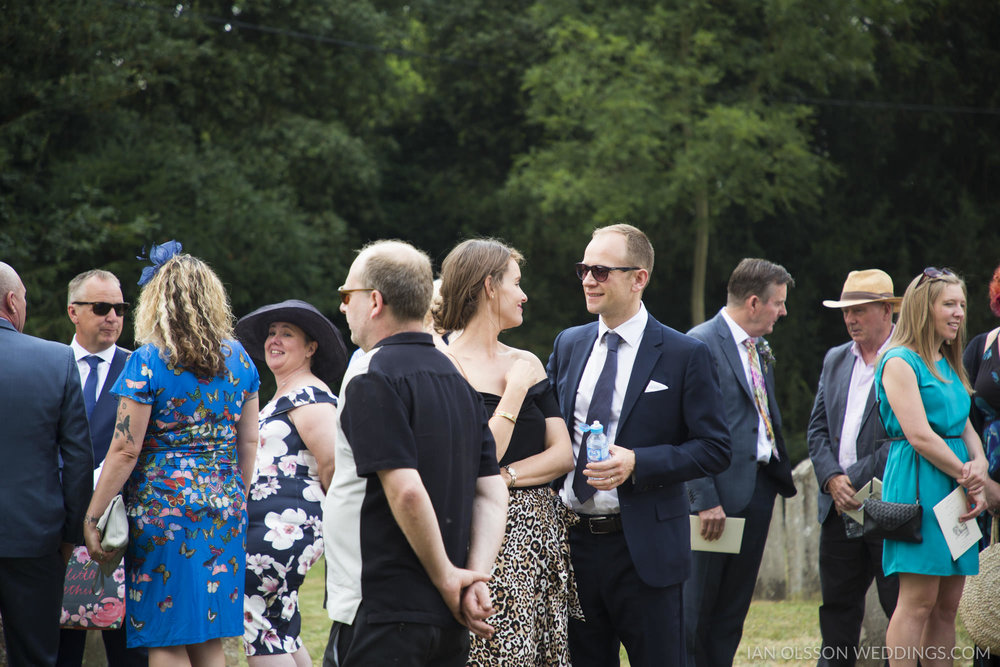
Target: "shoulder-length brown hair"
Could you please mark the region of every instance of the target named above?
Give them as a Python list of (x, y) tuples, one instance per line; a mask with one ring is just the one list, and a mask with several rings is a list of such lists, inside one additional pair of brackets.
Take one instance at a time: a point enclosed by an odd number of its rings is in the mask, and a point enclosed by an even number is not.
[(495, 239), (471, 239), (462, 242), (449, 253), (442, 265), (440, 292), (440, 302), (433, 307), (433, 317), (435, 328), (440, 333), (464, 329), (475, 312), (484, 289), (486, 277), (490, 277), (494, 284), (501, 283), (512, 259), (519, 264), (524, 260), (519, 251)]
[(960, 379), (966, 390), (971, 394), (973, 391), (962, 360), (962, 354), (965, 346), (966, 324), (964, 318), (961, 324), (956, 339), (948, 344), (942, 344), (938, 350), (934, 349), (936, 339), (933, 312), (934, 305), (947, 285), (959, 285), (965, 295), (966, 289), (964, 281), (954, 273), (947, 272), (933, 278), (926, 278), (923, 273), (914, 278), (907, 287), (903, 297), (897, 322), (888, 347), (906, 346), (915, 350), (935, 378), (944, 381), (937, 370), (934, 358), (939, 350)]
[(233, 329), (234, 319), (226, 292), (219, 278), (205, 262), (186, 254), (179, 254), (162, 265), (150, 282), (145, 285), (139, 296), (135, 319), (135, 338), (140, 344), (151, 343), (159, 349), (162, 357), (171, 365), (189, 370), (199, 378), (209, 378), (221, 375), (225, 370), (225, 357), (232, 353), (226, 341), (234, 338)]

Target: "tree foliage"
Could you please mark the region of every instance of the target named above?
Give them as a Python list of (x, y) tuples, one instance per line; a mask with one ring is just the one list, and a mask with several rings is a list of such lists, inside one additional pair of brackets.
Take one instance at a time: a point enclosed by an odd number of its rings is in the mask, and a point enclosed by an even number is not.
[[(331, 1), (292, 6), (276, 2), (240, 6), (219, 2), (190, 3), (168, 12), (149, 5), (51, 0), (15, 6), (3, 29), (5, 94), (0, 113), (0, 171), (4, 176), (0, 205), (4, 220), (0, 254), (19, 267), (33, 294), (62, 295), (69, 276), (93, 266), (107, 267), (122, 276), (127, 296), (134, 296), (138, 264), (133, 258), (143, 246), (175, 237), (214, 266), (229, 285), (235, 312), (242, 314), (266, 301), (297, 295), (332, 313), (336, 309), (335, 285), (344, 275), (359, 234), (351, 232), (379, 219), (378, 130), (405, 111), (405, 82), (380, 53), (302, 39), (292, 34), (240, 29), (245, 23), (333, 31), (376, 46), (391, 33), (385, 15), (368, 3)], [(71, 331), (57, 299), (34, 311), (29, 327), (38, 335), (66, 339)], [(220, 16), (231, 18), (232, 25), (211, 20)]]
[(536, 195), (543, 211), (583, 216), (598, 225), (629, 218), (658, 237), (665, 226), (683, 231), (663, 236), (673, 241), (671, 263), (692, 268), (691, 324), (704, 320), (704, 298), (709, 234), (715, 220), (731, 208), (750, 225), (782, 212), (817, 209), (824, 186), (837, 171), (834, 165), (811, 148), (812, 108), (788, 100), (792, 96), (825, 91), (836, 78), (863, 78), (870, 70), (871, 40), (852, 22), (843, 2), (749, 2), (718, 5), (707, 3), (634, 3), (597, 9), (547, 4), (535, 8), (550, 27), (551, 57), (527, 71), (525, 84), (532, 97), (528, 118), (546, 128), (546, 141), (519, 159), (513, 183)]
[(1000, 237), (991, 231), (998, 208), (1000, 5), (990, 0), (899, 3), (893, 0), (751, 0), (735, 3), (640, 0), (614, 4), (586, 0), (433, 2), (376, 0), (129, 2), (119, 0), (0, 2), (0, 258), (18, 268), (29, 290), (28, 332), (63, 341), (71, 335), (64, 307), (65, 283), (79, 271), (102, 266), (122, 277), (126, 299), (135, 300), (141, 247), (175, 238), (214, 266), (228, 287), (237, 314), (285, 297), (309, 299), (339, 322), (336, 292), (356, 248), (375, 237), (407, 238), (439, 262), (454, 244), (469, 236), (499, 236), (527, 256), (522, 283), (529, 295), (525, 325), (504, 336), (545, 358), (559, 329), (588, 320), (572, 269), (596, 225), (626, 220), (648, 231), (658, 255), (645, 303), (658, 319), (681, 330), (724, 303), (727, 276), (742, 256), (762, 256), (785, 265), (796, 278), (787, 316), (770, 337), (778, 362), (779, 402), (799, 459), (805, 455), (803, 433), (825, 349), (846, 339), (840, 314), (819, 304), (837, 294), (849, 269), (881, 267), (894, 276), (898, 294), (924, 265), (951, 266), (970, 279), (970, 333), (986, 329), (985, 284), (1000, 256)]

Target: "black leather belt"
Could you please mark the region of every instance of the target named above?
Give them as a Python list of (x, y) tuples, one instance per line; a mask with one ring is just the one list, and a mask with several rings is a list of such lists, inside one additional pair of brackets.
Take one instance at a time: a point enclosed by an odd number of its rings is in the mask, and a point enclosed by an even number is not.
[(622, 531), (622, 523), (620, 514), (614, 514), (612, 515), (579, 515), (581, 520), (578, 527), (587, 529), (592, 534), (599, 535), (617, 533)]

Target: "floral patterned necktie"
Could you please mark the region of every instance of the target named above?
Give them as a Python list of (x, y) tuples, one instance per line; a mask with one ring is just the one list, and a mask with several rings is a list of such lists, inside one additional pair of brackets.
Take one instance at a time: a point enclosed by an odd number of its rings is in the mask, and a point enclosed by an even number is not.
[(763, 375), (761, 370), (759, 357), (754, 338), (747, 338), (743, 342), (748, 354), (753, 394), (757, 409), (764, 423), (768, 440), (771, 444), (772, 454), (777, 460), (778, 457), (775, 442), (776, 442), (772, 423), (769, 412), (766, 387)]

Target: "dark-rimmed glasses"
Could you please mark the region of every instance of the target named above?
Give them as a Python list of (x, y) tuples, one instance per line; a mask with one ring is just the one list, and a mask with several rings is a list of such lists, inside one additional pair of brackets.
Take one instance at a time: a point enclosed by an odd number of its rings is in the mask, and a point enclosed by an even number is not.
[(95, 315), (105, 317), (113, 307), (117, 316), (122, 317), (127, 313), (130, 304), (126, 302), (115, 303), (103, 302), (79, 301), (72, 301), (74, 305), (90, 305)]
[(630, 267), (610, 267), (599, 265), (590, 265), (580, 262), (575, 264), (576, 275), (581, 281), (584, 280), (588, 272), (592, 275), (595, 281), (602, 283), (608, 279), (611, 271), (626, 271), (639, 270), (641, 267), (634, 266)]
[(348, 305), (350, 301), (353, 292), (366, 291), (374, 291), (374, 288), (362, 288), (346, 289), (343, 287), (341, 287), (337, 290), (340, 296), (343, 305)]
[(950, 270), (946, 268), (926, 267), (923, 271), (921, 276), (917, 284), (918, 287), (926, 282), (933, 282), (941, 279), (945, 276), (954, 276), (955, 274)]

